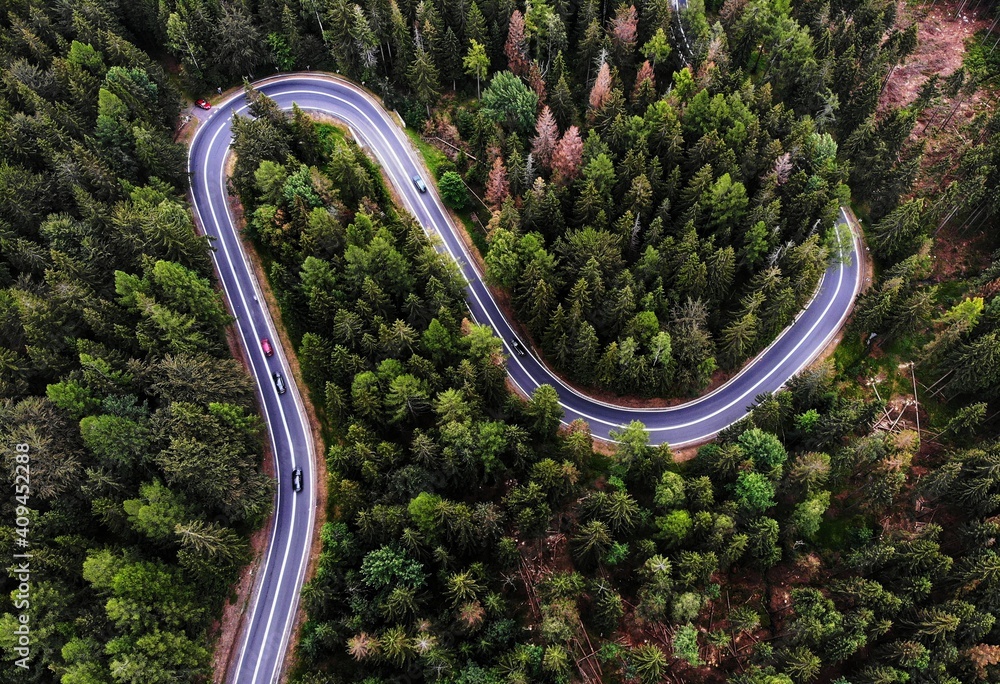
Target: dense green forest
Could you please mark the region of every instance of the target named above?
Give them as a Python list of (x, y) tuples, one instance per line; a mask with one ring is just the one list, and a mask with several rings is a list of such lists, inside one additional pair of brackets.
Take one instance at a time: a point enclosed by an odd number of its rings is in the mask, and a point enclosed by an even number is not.
[[(186, 203), (185, 152), (172, 138), (182, 91), (196, 96), (277, 70), (328, 68), (362, 81), (425, 136), (451, 143), (435, 174), (446, 203), (480, 217), (487, 274), (549, 362), (579, 384), (622, 395), (694, 394), (763, 347), (809, 298), (833, 248), (838, 205), (854, 201), (877, 268), (837, 354), (756, 403), (750, 415), (684, 461), (650, 440), (638, 422), (596, 451), (585, 423), (561, 428), (556, 392), (545, 386), (527, 401), (509, 394), (500, 340), (466, 319), (458, 271), (394, 202), (375, 165), (345, 132), (247, 90), (251, 115), (236, 121), (232, 185), (282, 311), (327, 437), (328, 515), (316, 574), (302, 591), (307, 614), (292, 679), (299, 682), (664, 682), (954, 684), (1000, 680), (1000, 449), (995, 422), (1000, 373), (1000, 251), (955, 277), (940, 276), (940, 238), (951, 230), (985, 250), (997, 249), (999, 125), (987, 111), (955, 126), (962, 142), (946, 165), (926, 167), (922, 134), (951, 122), (962, 101), (999, 80), (1000, 62), (987, 47), (952, 74), (933, 75), (905, 106), (879, 105), (886, 84), (917, 48), (917, 30), (889, 0), (691, 2), (677, 14), (667, 0), (625, 3), (489, 0), (377, 0), (364, 6), (340, 0), (85, 0), (71, 3), (3, 2), (0, 37), (0, 429), (8, 491), (13, 491), (18, 453), (30, 453), (33, 653), (28, 673), (15, 666), (14, 572), (0, 573), (0, 680), (73, 684), (201, 682), (211, 675), (212, 624), (249, 554), (248, 536), (269, 513), (272, 487), (260, 469), (263, 439), (251, 381), (230, 354), (206, 241), (196, 236)], [(16, 497), (0, 500), (0, 553), (18, 552)], [(906, 405), (911, 379), (922, 406)]]
[[(299, 351), (305, 376), (341, 436), (327, 453), (332, 521), (323, 526), (320, 566), (303, 593), (309, 620), (300, 645), (298, 682), (391, 681), (402, 672), (417, 681), (484, 682), (565, 682), (592, 675), (606, 681), (660, 682), (668, 673), (688, 681), (715, 681), (726, 671), (738, 682), (805, 682), (835, 672), (846, 682), (963, 682), (994, 677), (997, 555), (983, 544), (995, 535), (992, 466), (998, 447), (989, 444), (955, 453), (914, 491), (906, 476), (921, 443), (915, 432), (874, 429), (885, 405), (867, 399), (824, 364), (802, 375), (776, 396), (760, 396), (752, 414), (682, 465), (667, 447), (651, 447), (640, 423), (621, 431), (613, 459), (595, 453), (585, 424), (558, 431), (561, 411), (548, 387), (523, 404), (504, 392), (499, 342), (488, 330), (458, 321), (460, 289), (451, 264), (435, 251), (420, 229), (393, 207), (369, 161), (336, 130), (280, 113), (260, 94), (251, 93), (255, 118), (237, 124), (235, 175), (250, 219), (247, 228), (270, 262), (270, 279), (284, 308), (301, 327)], [(951, 516), (976, 501), (960, 530), (915, 521), (895, 529), (879, 525), (900, 503), (918, 495)], [(291, 152), (302, 139), (317, 140), (312, 166)], [(960, 415), (950, 426), (964, 436), (971, 424)]]
[[(445, 168), (459, 204), (470, 200), (459, 179), (475, 189), (493, 209), (486, 256), (490, 281), (507, 291), (518, 318), (552, 365), (580, 384), (622, 394), (656, 396), (696, 393), (710, 382), (716, 369), (731, 370), (768, 343), (810, 296), (834, 243), (829, 229), (851, 192), (876, 226), (871, 243), (890, 263), (910, 255), (939, 218), (990, 203), (988, 172), (936, 197), (897, 204), (917, 175), (923, 145), (909, 140), (918, 117), (945, 98), (960, 98), (985, 79), (982, 66), (929, 80), (908, 106), (877, 112), (878, 99), (892, 71), (916, 49), (916, 24), (898, 25), (898, 7), (884, 0), (833, 3), (737, 2), (703, 7), (697, 1), (676, 14), (667, 0), (631, 4), (532, 2), (530, 9), (511, 2), (377, 2), (365, 8), (340, 0), (254, 3), (192, 0), (178, 3), (136, 2), (122, 8), (126, 27), (157, 51), (167, 49), (181, 62), (181, 82), (194, 91), (273, 69), (329, 68), (367, 83), (410, 122), (462, 150)], [(985, 120), (966, 164), (971, 176), (990, 166)]]
[[(229, 319), (213, 280), (207, 241), (196, 236), (186, 202), (185, 149), (171, 140), (180, 97), (162, 69), (130, 40), (109, 6), (5, 2), (0, 23), (0, 325), (0, 439), (3, 452), (5, 494), (0, 501), (0, 550), (7, 570), (16, 552), (30, 553), (32, 655), (25, 670), (14, 665), (16, 575), (4, 572), (0, 581), (0, 643), (4, 648), (0, 679), (5, 682), (171, 682), (200, 680), (211, 673), (207, 633), (249, 552), (247, 537), (270, 514), (272, 485), (260, 469), (263, 436), (250, 378), (230, 354), (223, 331)], [(31, 499), (14, 498), (18, 456), (28, 456)], [(15, 520), (27, 516), (27, 537), (15, 534)]]
[(367, 8), (341, 0), (246, 3), (197, 1), (133, 7), (128, 13), (137, 30), (167, 45), (182, 64), (182, 78), (196, 90), (269, 68), (332, 68), (370, 86), (410, 122), (462, 150), (447, 170), (459, 204), (468, 196), (459, 180), (478, 190), (492, 209), (502, 209), (488, 225), (489, 280), (509, 294), (513, 309), (549, 363), (580, 384), (621, 394), (663, 397), (695, 393), (707, 386), (717, 369), (732, 370), (771, 341), (810, 297), (827, 261), (839, 205), (850, 199), (847, 181), (877, 219), (891, 211), (914, 177), (920, 152), (905, 145), (916, 115), (934, 96), (876, 120), (876, 105), (885, 74), (914, 50), (915, 31), (895, 28), (896, 4), (884, 0), (839, 3), (737, 2), (706, 8), (696, 1), (675, 14), (668, 0), (629, 4), (536, 1), (526, 8), (506, 0), (376, 2)]

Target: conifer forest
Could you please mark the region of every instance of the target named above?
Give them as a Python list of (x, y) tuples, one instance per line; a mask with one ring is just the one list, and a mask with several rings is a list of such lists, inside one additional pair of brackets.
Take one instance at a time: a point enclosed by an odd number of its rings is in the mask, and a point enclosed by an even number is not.
[[(970, 684), (1000, 680), (1000, 4), (990, 0), (101, 0), (0, 0), (0, 672), (3, 684), (198, 684), (259, 681), (231, 670), (288, 473), (277, 473), (261, 391), (236, 328), (239, 316), (212, 260), (220, 246), (194, 210), (189, 149), (197, 130), (231, 97), (247, 105), (233, 116), (226, 199), (278, 333), (316, 448), (314, 540), (279, 679), (290, 684), (812, 684)], [(598, 439), (586, 421), (566, 418), (560, 391), (647, 411), (678, 405), (719, 390), (750, 367), (810, 303), (847, 234), (860, 238), (864, 287), (835, 342), (779, 389), (747, 398), (747, 415), (700, 445), (668, 445), (638, 419)], [(294, 71), (346, 80), (369, 93), (400, 123), (429, 195), (440, 197), (490, 290), (526, 347), (561, 380), (524, 394), (509, 380), (505, 340), (469, 313), (465, 277), (348, 122), (275, 102), (256, 82)]]

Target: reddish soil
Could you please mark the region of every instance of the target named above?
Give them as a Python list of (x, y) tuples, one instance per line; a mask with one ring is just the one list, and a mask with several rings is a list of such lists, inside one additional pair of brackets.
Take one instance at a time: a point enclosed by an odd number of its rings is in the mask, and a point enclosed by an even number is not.
[[(958, 13), (959, 6), (968, 4), (952, 0), (943, 0), (930, 7), (926, 5), (911, 7), (904, 2), (899, 3), (899, 24), (903, 26), (918, 22), (918, 47), (905, 63), (894, 70), (879, 104), (881, 112), (893, 106), (903, 106), (915, 100), (920, 88), (932, 74), (938, 74), (942, 81), (961, 66), (965, 57), (967, 44), (978, 32), (988, 29), (991, 22), (983, 8), (976, 6), (976, 11)], [(984, 92), (980, 90), (966, 99), (961, 95), (951, 100), (947, 99), (936, 107), (928, 109), (921, 117), (915, 127), (913, 138), (929, 139), (928, 160), (936, 159), (935, 153), (947, 151), (947, 146), (939, 148), (936, 142), (947, 143), (945, 139), (937, 141), (930, 139), (949, 137), (936, 135), (957, 100), (962, 100), (946, 131), (952, 132), (979, 112), (989, 108)]]
[[(984, 11), (957, 13), (959, 6), (969, 4), (948, 0), (940, 0), (931, 6), (924, 4), (912, 6), (903, 1), (899, 2), (897, 26), (903, 28), (918, 22), (918, 43), (916, 51), (905, 62), (894, 70), (887, 86), (882, 94), (879, 104), (880, 112), (912, 102), (917, 96), (919, 89), (932, 74), (938, 74), (942, 80), (962, 65), (966, 42), (979, 31), (990, 27)], [(924, 121), (915, 128), (919, 131)], [(951, 109), (947, 105), (945, 112)]]
[(174, 142), (188, 145), (191, 141), (200, 123), (200, 119), (194, 115), (189, 111), (182, 114), (176, 125), (174, 132)]
[[(987, 30), (991, 23), (985, 8), (975, 4), (975, 12), (960, 0), (941, 0), (930, 5), (909, 6), (906, 2), (899, 2), (899, 26), (918, 23), (918, 47), (905, 63), (893, 71), (879, 104), (880, 111), (909, 104), (916, 98), (920, 89), (931, 75), (938, 74), (942, 81), (962, 66), (968, 42), (980, 31)], [(952, 99), (947, 98), (922, 113), (910, 137), (912, 143), (926, 145), (920, 173), (914, 187), (915, 193), (933, 198), (953, 180), (961, 152), (972, 143), (967, 125), (977, 115), (991, 112), (991, 93), (981, 89), (970, 95), (961, 94)], [(935, 235), (935, 261), (934, 280), (938, 282), (956, 279), (980, 271), (990, 250), (980, 237), (970, 237), (971, 232), (946, 226)]]
[(990, 237), (985, 231), (977, 234), (972, 234), (958, 226), (947, 224), (935, 235), (933, 281), (940, 283), (978, 275), (989, 265), (991, 250)]

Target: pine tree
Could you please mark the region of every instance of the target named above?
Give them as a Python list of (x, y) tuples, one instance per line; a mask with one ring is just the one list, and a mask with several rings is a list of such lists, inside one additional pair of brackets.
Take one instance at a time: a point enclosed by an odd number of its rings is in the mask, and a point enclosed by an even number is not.
[(924, 219), (923, 215), (924, 203), (923, 198), (913, 198), (900, 205), (877, 223), (872, 230), (871, 243), (876, 254), (887, 261), (894, 261), (913, 248), (924, 226)]
[[(693, 667), (696, 667), (702, 664), (699, 654), (699, 648), (697, 639), (698, 635), (698, 630), (689, 623), (678, 628), (674, 633), (671, 646), (672, 645), (675, 657), (683, 660)], [(658, 673), (656, 679), (649, 679), (643, 678), (643, 684), (652, 684), (659, 681), (662, 674)]]
[(819, 673), (823, 663), (820, 658), (807, 648), (803, 646), (799, 646), (788, 653), (785, 659), (785, 670), (794, 678), (796, 682), (808, 682), (816, 678)]
[(527, 46), (524, 17), (520, 10), (515, 9), (510, 17), (508, 34), (504, 49), (507, 57), (510, 71), (519, 76), (524, 77), (528, 75), (529, 67), (527, 56)]
[(636, 76), (635, 84), (632, 93), (632, 99), (635, 104), (638, 111), (645, 111), (646, 106), (650, 105), (655, 98), (655, 79), (653, 68), (647, 59), (641, 66)]
[(576, 179), (580, 169), (583, 153), (583, 142), (580, 135), (579, 130), (576, 126), (570, 126), (565, 132), (554, 149), (551, 160), (551, 164), (553, 175), (553, 182), (559, 185), (566, 185)]
[(355, 660), (362, 661), (380, 654), (380, 642), (378, 638), (361, 631), (359, 634), (349, 639), (347, 643), (347, 648), (348, 652)]
[(486, 20), (477, 3), (474, 0), (470, 5), (466, 15), (465, 32), (467, 38), (481, 44), (485, 44), (488, 38), (486, 26)]
[(656, 31), (642, 47), (642, 53), (647, 59), (652, 61), (654, 69), (666, 62), (667, 59), (671, 53), (671, 48), (670, 43), (662, 27), (657, 27)]
[(589, 96), (589, 104), (592, 111), (596, 111), (602, 108), (611, 96), (612, 81), (611, 77), (609, 64), (605, 61), (601, 66)]
[(339, 70), (352, 77), (360, 76), (356, 72), (358, 56), (354, 48), (352, 33), (354, 21), (354, 15), (351, 5), (344, 0), (334, 0), (330, 4), (327, 14), (329, 23), (327, 27), (329, 38), (329, 49)]
[(573, 547), (574, 553), (578, 558), (592, 562), (596, 562), (602, 558), (612, 543), (611, 535), (606, 524), (596, 519), (580, 526), (573, 538)]
[(588, 321), (582, 321), (577, 329), (573, 346), (573, 369), (574, 375), (579, 381), (589, 384), (593, 382), (593, 370), (596, 363), (600, 347), (599, 339), (593, 326)]
[(616, 58), (616, 62), (620, 68), (629, 68), (630, 60), (637, 41), (638, 16), (635, 6), (622, 4), (618, 6), (614, 19), (612, 19), (609, 32)]
[[(635, 649), (630, 655), (635, 665), (635, 670), (642, 684), (657, 684), (662, 681), (664, 674), (668, 671), (669, 662), (666, 655), (659, 647), (653, 644), (645, 644)], [(675, 644), (675, 654), (681, 657), (685, 657), (680, 652), (684, 648), (679, 648)]]
[(191, 31), (187, 22), (179, 13), (170, 13), (167, 18), (166, 31), (170, 48), (176, 52), (184, 55), (185, 62), (190, 60), (190, 64), (194, 67), (193, 73), (199, 76), (202, 68), (198, 58), (204, 59), (204, 51), (201, 46), (194, 43), (191, 39)]
[(968, 394), (975, 395), (979, 393), (985, 398), (994, 398), (1000, 395), (1000, 331), (994, 331), (983, 335), (966, 344), (961, 344), (942, 365), (942, 371), (955, 370), (948, 382), (948, 391), (958, 394)]
[(564, 129), (570, 125), (576, 119), (576, 106), (574, 102), (572, 93), (565, 75), (561, 75), (558, 80), (549, 97), (549, 102), (558, 123)]
[(463, 61), (465, 73), (476, 78), (477, 84), (477, 98), (481, 96), (480, 88), (481, 80), (485, 79), (488, 73), (489, 63), (489, 58), (486, 52), (485, 46), (473, 38), (470, 41), (470, 47)]
[(912, 620), (912, 624), (918, 634), (938, 644), (945, 644), (953, 638), (954, 633), (962, 623), (962, 619), (957, 615), (942, 607), (932, 607), (932, 608), (916, 610), (916, 617)]
[(527, 79), (530, 87), (535, 94), (539, 104), (544, 104), (547, 94), (545, 80), (537, 61), (532, 60), (529, 66)]
[(484, 591), (484, 587), (477, 582), (473, 573), (466, 571), (449, 575), (446, 583), (448, 595), (451, 597), (453, 607), (466, 602), (471, 601), (476, 599), (478, 594)]
[(542, 168), (549, 169), (557, 141), (558, 129), (551, 109), (545, 105), (536, 122), (536, 134), (532, 143), (532, 151), (535, 161), (540, 164)]
[(507, 176), (507, 171), (502, 158), (498, 155), (495, 159), (490, 171), (486, 187), (486, 202), (496, 210), (500, 207), (510, 194), (510, 188)]
[(296, 152), (300, 159), (308, 165), (316, 164), (320, 161), (319, 156), (321, 148), (315, 123), (297, 104), (293, 104), (293, 115), (290, 127), (292, 140), (295, 144)]
[(463, 72), (463, 59), (461, 53), (461, 47), (457, 36), (450, 26), (446, 30), (440, 46), (440, 53), (437, 60), (440, 66), (442, 76), (446, 79), (452, 81), (453, 91), (457, 90), (457, 81), (461, 76)]
[(567, 318), (562, 304), (558, 304), (550, 322), (546, 329), (543, 341), (546, 353), (551, 357), (562, 367), (568, 360), (571, 352), (570, 341), (570, 323)]
[(416, 56), (408, 71), (408, 77), (412, 87), (418, 98), (427, 107), (427, 116), (430, 117), (430, 105), (436, 101), (439, 89), (438, 72), (428, 52), (422, 49), (418, 48)]
[[(493, 76), (487, 89), (483, 92), (480, 111), (483, 116), (506, 127), (508, 130), (523, 133), (530, 131), (536, 120), (537, 114), (538, 97), (524, 82), (510, 71), (500, 71)], [(508, 138), (508, 149), (520, 149), (520, 143), (516, 145)]]
[(537, 336), (541, 335), (545, 330), (550, 320), (553, 308), (556, 304), (556, 294), (550, 284), (543, 278), (539, 278), (532, 289), (527, 290), (528, 294), (521, 302), (521, 310), (532, 333)]
[(618, 628), (620, 621), (624, 614), (624, 604), (620, 595), (605, 582), (597, 581), (598, 586), (594, 592), (594, 609), (593, 620), (601, 634), (613, 634)]
[(752, 313), (747, 313), (724, 328), (720, 336), (720, 359), (726, 367), (733, 368), (743, 361), (752, 349), (756, 340), (758, 324), (756, 316)]

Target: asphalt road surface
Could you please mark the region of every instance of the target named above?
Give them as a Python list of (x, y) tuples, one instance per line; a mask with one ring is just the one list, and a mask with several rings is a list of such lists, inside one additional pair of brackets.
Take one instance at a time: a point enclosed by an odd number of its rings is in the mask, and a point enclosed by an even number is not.
[[(655, 409), (628, 408), (592, 399), (561, 382), (529, 348), (524, 356), (514, 352), (511, 341), (517, 336), (497, 305), (440, 200), (418, 154), (392, 117), (369, 95), (345, 81), (317, 74), (293, 74), (257, 82), (256, 87), (288, 110), (295, 103), (304, 110), (324, 113), (345, 122), (361, 145), (378, 159), (386, 176), (420, 224), (459, 265), (467, 283), (467, 302), (475, 322), (489, 325), (503, 341), (512, 383), (527, 396), (542, 384), (552, 385), (558, 392), (567, 423), (582, 417), (597, 437), (608, 439), (611, 432), (637, 420), (645, 424), (652, 442), (679, 446), (704, 441), (743, 416), (757, 394), (776, 390), (807, 365), (829, 344), (850, 312), (862, 281), (859, 238), (851, 231), (843, 230), (842, 257), (831, 262), (812, 301), (774, 343), (728, 382), (706, 396), (675, 407)], [(194, 209), (206, 233), (216, 238), (214, 259), (257, 383), (276, 461), (279, 482), (274, 523), (266, 561), (258, 577), (239, 650), (230, 668), (228, 682), (262, 684), (278, 679), (298, 605), (299, 593), (308, 560), (315, 508), (314, 457), (308, 423), (297, 388), (288, 371), (286, 359), (239, 240), (228, 207), (225, 166), (231, 140), (232, 113), (247, 114), (242, 92), (214, 105), (192, 141), (189, 158)], [(304, 489), (299, 494), (292, 493), (290, 473), (295, 466), (303, 469)], [(272, 372), (283, 373), (289, 392), (279, 396), (272, 380)], [(272, 358), (265, 357), (259, 343), (267, 336), (276, 350)], [(429, 188), (425, 194), (418, 191), (412, 177), (421, 176)]]

